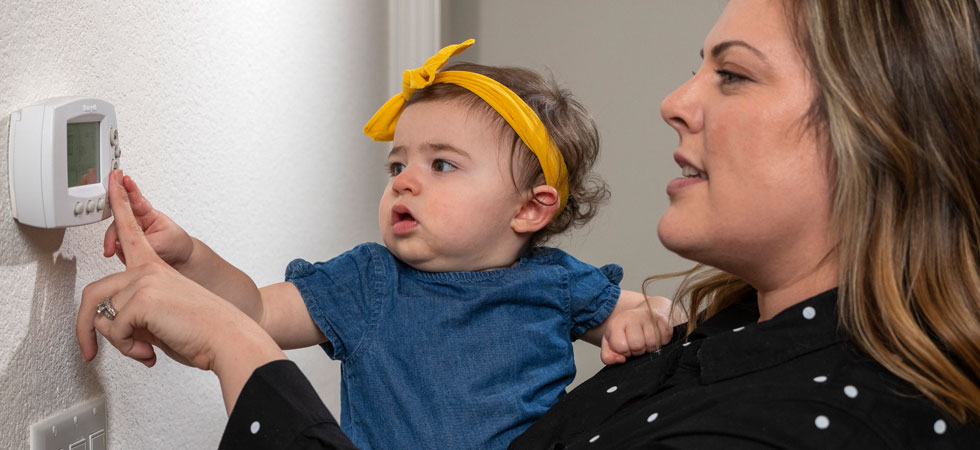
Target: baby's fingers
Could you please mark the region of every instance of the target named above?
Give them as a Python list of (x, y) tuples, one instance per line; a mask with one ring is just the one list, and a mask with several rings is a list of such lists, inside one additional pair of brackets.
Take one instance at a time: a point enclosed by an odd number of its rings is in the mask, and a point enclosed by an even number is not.
[(105, 257), (112, 257), (115, 253), (115, 243), (117, 240), (117, 234), (115, 230), (115, 221), (113, 221), (106, 230), (104, 236), (104, 240), (103, 244)]
[[(628, 345), (627, 351), (630, 356), (643, 354), (647, 352), (650, 346), (651, 339), (647, 339), (650, 333), (646, 332), (645, 327), (639, 324), (630, 324), (624, 329)], [(656, 343), (655, 337), (652, 341)]]
[(125, 266), (126, 262), (125, 255), (118, 240), (118, 234), (116, 230), (116, 223), (114, 220), (107, 229), (104, 238), (104, 256), (108, 258), (116, 255)]
[(605, 336), (603, 336), (601, 341), (600, 352), (600, 359), (604, 364), (609, 365), (624, 363), (628, 355), (621, 354), (612, 349), (609, 342)]
[(154, 250), (146, 239), (139, 221), (135, 217), (127, 190), (123, 185), (121, 170), (115, 170), (110, 175), (109, 192), (110, 204), (115, 218), (114, 227), (119, 241), (127, 259), (127, 267), (131, 265), (140, 265), (158, 259)]
[(665, 318), (662, 320), (658, 320), (653, 326), (657, 329), (653, 332), (658, 335), (660, 340), (659, 345), (661, 346), (665, 345), (669, 343), (673, 337), (673, 329)]
[(659, 350), (663, 346), (670, 340), (664, 340), (663, 335), (660, 331), (661, 327), (656, 323), (648, 323), (643, 326), (643, 332), (645, 339), (645, 351), (650, 352)]
[(154, 217), (142, 217), (145, 216), (150, 215), (155, 212), (150, 202), (144, 196), (134, 180), (129, 175), (123, 177), (123, 184), (126, 189), (133, 213), (138, 217), (144, 220), (152, 220)]
[[(142, 228), (146, 228), (153, 221), (155, 211), (148, 200), (143, 196), (136, 183), (130, 176), (123, 176), (122, 181), (126, 191), (130, 206), (135, 217)], [(117, 223), (115, 219), (106, 230), (104, 240), (104, 256), (109, 257), (116, 255), (120, 258), (121, 262), (126, 263), (123, 251), (119, 242), (119, 235), (117, 229)]]

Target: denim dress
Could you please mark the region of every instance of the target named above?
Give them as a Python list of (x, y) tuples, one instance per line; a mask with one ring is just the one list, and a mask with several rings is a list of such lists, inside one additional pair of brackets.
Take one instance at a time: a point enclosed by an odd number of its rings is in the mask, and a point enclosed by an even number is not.
[(416, 270), (396, 259), (384, 246), (368, 242), (326, 262), (291, 261), (286, 271), (286, 280), (297, 286), (315, 323), (328, 339), (322, 346), (330, 357), (341, 361), (341, 428), (360, 449), (436, 448), (473, 449), (504, 448), (564, 395), (565, 388), (575, 376), (572, 341), (607, 318), (620, 294), (621, 268), (615, 264), (598, 268), (584, 263), (557, 249), (534, 248), (513, 267), (489, 271), (432, 273)]

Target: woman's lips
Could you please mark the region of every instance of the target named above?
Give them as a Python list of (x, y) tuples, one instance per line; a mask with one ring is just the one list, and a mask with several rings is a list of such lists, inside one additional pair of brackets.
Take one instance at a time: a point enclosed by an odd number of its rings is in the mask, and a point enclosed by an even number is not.
[(672, 196), (681, 190), (692, 185), (707, 181), (708, 178), (706, 172), (696, 166), (687, 158), (678, 151), (673, 154), (673, 158), (680, 167), (682, 172), (682, 177), (674, 179), (668, 183), (666, 190), (668, 196)]
[(698, 177), (681, 177), (671, 180), (668, 184), (666, 190), (668, 196), (672, 196), (681, 190), (692, 185), (705, 182), (708, 180)]

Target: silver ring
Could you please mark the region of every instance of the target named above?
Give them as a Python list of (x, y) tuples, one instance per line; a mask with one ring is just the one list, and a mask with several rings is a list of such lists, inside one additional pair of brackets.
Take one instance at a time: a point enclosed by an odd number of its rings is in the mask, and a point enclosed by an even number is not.
[(96, 313), (102, 315), (111, 320), (115, 318), (117, 311), (113, 307), (111, 303), (111, 296), (106, 296), (102, 301), (96, 308)]

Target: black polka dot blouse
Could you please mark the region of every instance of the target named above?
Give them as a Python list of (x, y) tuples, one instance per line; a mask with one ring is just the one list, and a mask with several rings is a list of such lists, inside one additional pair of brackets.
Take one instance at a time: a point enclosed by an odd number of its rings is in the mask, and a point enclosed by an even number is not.
[(352, 450), (356, 448), (342, 431), (307, 379), (292, 361), (281, 360), (269, 363), (256, 369), (246, 383), (236, 402), (219, 445), (219, 450), (277, 450), (281, 449), (300, 450)]
[(910, 386), (858, 351), (837, 330), (836, 289), (799, 303), (761, 324), (754, 293), (708, 320), (684, 341), (682, 328), (675, 329), (675, 340), (658, 352), (634, 358), (624, 364), (608, 367), (573, 391), (510, 445), (515, 449), (980, 449), (980, 425), (974, 422), (959, 423)]

